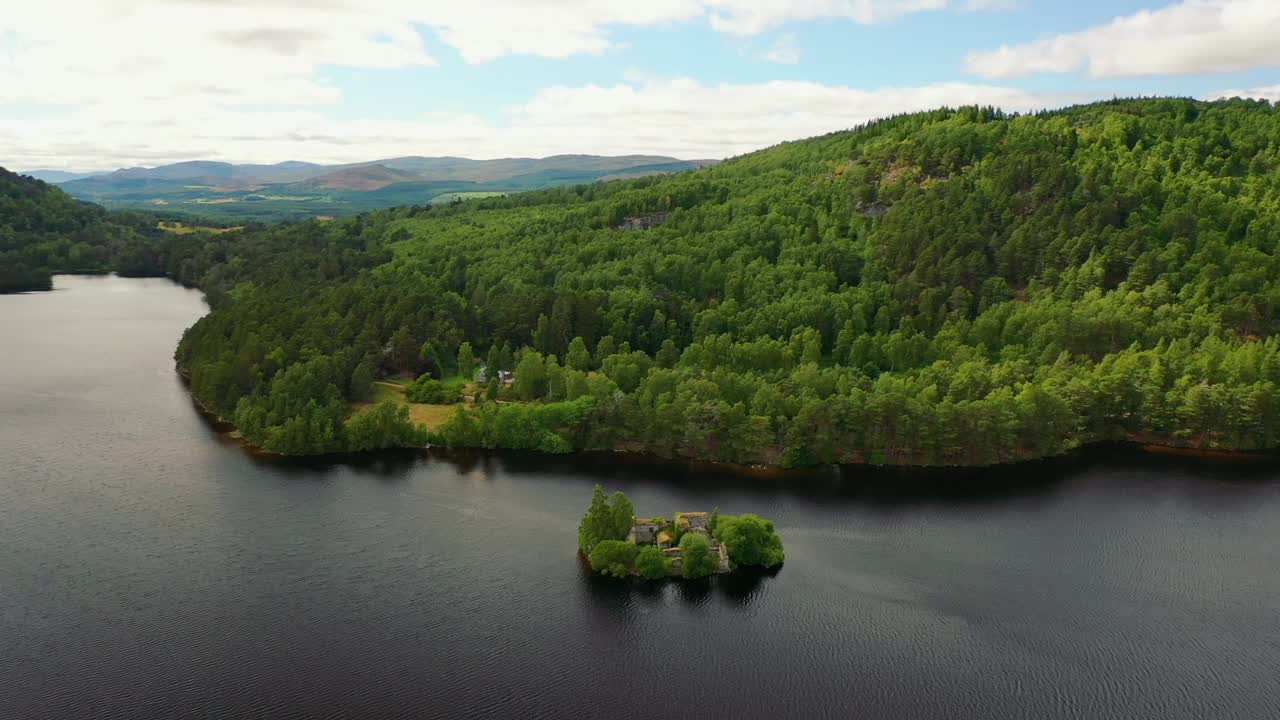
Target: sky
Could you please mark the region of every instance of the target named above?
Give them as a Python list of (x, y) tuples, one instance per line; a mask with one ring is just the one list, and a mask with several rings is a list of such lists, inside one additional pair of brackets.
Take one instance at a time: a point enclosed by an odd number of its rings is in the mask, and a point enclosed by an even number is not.
[(1031, 111), (1120, 96), (1260, 97), (1280, 103), (1280, 0), (432, 0), (34, 0), (9, 3), (0, 16), (0, 165), (18, 169), (98, 170), (196, 160), (259, 163), (299, 160), (334, 164), (410, 155), (486, 158), (571, 153), (668, 155), (686, 159), (730, 157), (784, 141), (845, 129), (878, 117), (945, 105), (990, 104), (1012, 111)]

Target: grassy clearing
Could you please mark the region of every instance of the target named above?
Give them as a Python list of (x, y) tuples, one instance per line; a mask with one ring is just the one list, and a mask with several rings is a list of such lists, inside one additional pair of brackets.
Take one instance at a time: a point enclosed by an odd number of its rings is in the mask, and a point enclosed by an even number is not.
[(463, 200), (480, 199), (492, 197), (501, 197), (508, 194), (504, 192), (490, 192), (475, 191), (471, 192), (452, 192), (439, 195), (432, 198), (429, 203), (434, 205), (439, 204), (446, 204), (458, 200)]
[[(387, 400), (408, 405), (411, 422), (422, 425), (430, 429), (435, 429), (448, 420), (462, 403), (454, 404), (434, 404), (408, 403), (404, 396), (404, 386), (413, 381), (406, 379), (390, 379), (374, 382), (373, 395), (369, 403), (353, 403), (353, 412), (360, 412), (377, 403)], [(456, 387), (465, 394), (469, 384), (465, 378), (458, 376), (444, 380), (446, 384)]]
[(465, 394), (474, 384), (470, 378), (459, 375), (443, 378), (442, 383), (446, 386), (457, 390)]
[[(474, 389), (475, 384), (470, 378), (460, 375), (454, 375), (441, 380), (444, 386), (466, 393)], [(414, 378), (388, 378), (377, 382), (376, 380), (375, 385), (379, 384), (394, 385), (402, 391), (404, 387), (414, 382)]]
[[(434, 405), (428, 404), (406, 403), (409, 409), (409, 416), (412, 423), (424, 426), (429, 429), (435, 429), (452, 417), (459, 405)], [(364, 403), (352, 403), (352, 413), (362, 412), (372, 407), (379, 401), (375, 391), (375, 401)], [(396, 394), (392, 391), (388, 391), (387, 397), (404, 404), (403, 396)]]
[(243, 226), (221, 228), (205, 226), (193, 226), (178, 222), (162, 222), (158, 223), (159, 229), (179, 235), (184, 235), (199, 232), (208, 232), (214, 234), (219, 234), (236, 230), (242, 230)]
[(411, 422), (422, 425), (430, 429), (436, 429), (454, 415), (459, 405), (442, 405), (414, 404), (409, 404)]
[(390, 399), (399, 402), (405, 402), (403, 385), (387, 382), (376, 382), (373, 387), (373, 394), (371, 402), (375, 403)]

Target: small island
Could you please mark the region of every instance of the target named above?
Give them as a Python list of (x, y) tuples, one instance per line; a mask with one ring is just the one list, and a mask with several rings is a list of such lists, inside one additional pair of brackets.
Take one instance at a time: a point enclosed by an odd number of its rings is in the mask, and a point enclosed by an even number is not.
[(620, 491), (608, 497), (598, 483), (594, 488), (591, 504), (579, 525), (578, 534), (579, 550), (588, 560), (594, 572), (620, 578), (635, 576), (647, 580), (675, 577), (694, 579), (732, 571), (745, 567), (777, 567), (785, 560), (782, 542), (772, 522), (749, 513), (739, 516), (721, 515), (718, 510), (674, 513), (670, 521), (663, 517), (636, 517), (633, 503)]

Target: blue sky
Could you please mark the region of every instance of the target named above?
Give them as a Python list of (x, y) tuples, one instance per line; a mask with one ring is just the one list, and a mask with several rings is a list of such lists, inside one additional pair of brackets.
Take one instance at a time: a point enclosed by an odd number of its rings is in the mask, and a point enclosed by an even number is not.
[(1182, 95), (1211, 98), (1228, 92), (1280, 100), (1280, 4), (1277, 0), (1081, 1), (1009, 0), (676, 0), (496, 0), (468, 5), (432, 0), (136, 0), (121, 2), (49, 1), (0, 16), (0, 164), (21, 168), (96, 169), (199, 159), (268, 163), (291, 159), (336, 162), (402, 155), (533, 156), (567, 152), (722, 157), (788, 140), (848, 127), (875, 117), (944, 104), (983, 102), (1024, 111), (1120, 95)]
[[(688, 77), (707, 84), (794, 80), (867, 88), (981, 80), (963, 66), (967, 52), (1032, 41), (1047, 35), (1083, 30), (1135, 12), (1163, 8), (1171, 3), (1130, 0), (1072, 2), (1028, 0), (989, 11), (965, 11), (962, 4), (950, 10), (916, 13), (878, 24), (864, 25), (839, 18), (794, 22), (756, 36), (739, 37), (716, 32), (705, 23), (694, 22), (658, 28), (610, 28), (610, 38), (618, 46), (598, 55), (579, 55), (563, 59), (511, 56), (469, 65), (455, 49), (439, 41), (428, 27), (422, 29), (422, 39), (439, 66), (390, 72), (355, 68), (324, 68), (323, 77), (343, 89), (348, 117), (380, 112), (388, 116), (445, 109), (463, 109), (493, 117), (514, 100), (526, 99), (543, 85), (608, 85), (647, 75)], [(1200, 97), (1227, 87), (1253, 87), (1280, 82), (1280, 73), (1273, 67), (1248, 72), (1157, 75), (1093, 79), (1081, 73), (1043, 73), (1004, 84), (1029, 89), (1059, 89), (1109, 98), (1110, 94), (1174, 94)], [(771, 48), (789, 35), (799, 58), (794, 64), (771, 62), (765, 58)], [(406, 88), (422, 88), (420, 93), (405, 92)]]

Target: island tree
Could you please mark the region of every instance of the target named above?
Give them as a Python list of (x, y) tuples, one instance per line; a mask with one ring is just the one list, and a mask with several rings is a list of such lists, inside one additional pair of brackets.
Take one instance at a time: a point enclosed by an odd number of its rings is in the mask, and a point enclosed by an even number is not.
[(635, 565), (640, 548), (635, 544), (620, 540), (601, 540), (593, 548), (590, 553), (589, 558), (593, 571), (613, 577), (622, 578), (630, 575)]
[(710, 543), (705, 535), (695, 532), (686, 532), (681, 539), (679, 545), (681, 552), (681, 572), (684, 577), (693, 579), (709, 576), (715, 572), (719, 563), (719, 557), (711, 552)]
[(670, 576), (672, 563), (659, 548), (653, 545), (640, 546), (634, 565), (636, 574), (642, 578), (652, 580)]
[(593, 489), (591, 504), (580, 522), (578, 533), (579, 548), (585, 552), (591, 552), (597, 543), (607, 540), (623, 540), (628, 536), (634, 517), (634, 505), (620, 490), (607, 499), (602, 485), (596, 484)]
[(782, 564), (784, 555), (781, 539), (771, 522), (753, 514), (745, 514), (740, 516), (718, 515), (713, 533), (715, 538), (724, 544), (731, 561), (740, 566), (755, 566), (772, 567)]

